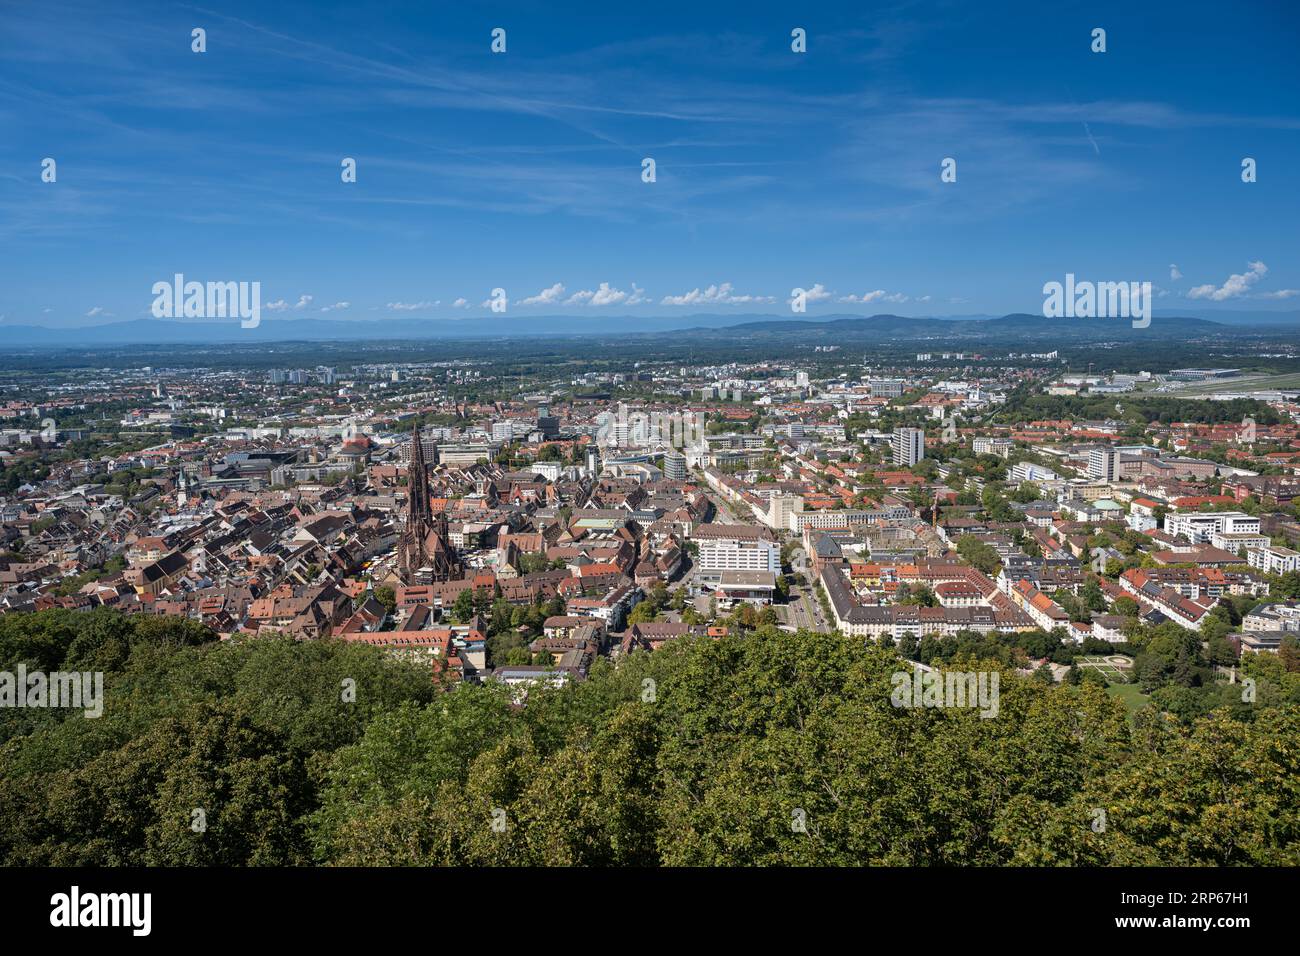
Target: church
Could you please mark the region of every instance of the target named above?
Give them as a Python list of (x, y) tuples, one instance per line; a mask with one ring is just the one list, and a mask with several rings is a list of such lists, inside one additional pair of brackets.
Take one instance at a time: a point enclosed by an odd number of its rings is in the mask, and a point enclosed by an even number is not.
[(411, 454), (408, 469), (408, 501), (405, 525), (398, 547), (400, 578), (406, 586), (447, 581), (460, 578), (463, 571), (458, 555), (448, 539), (447, 517), (442, 512), (431, 514), (428, 470), (418, 426), (413, 429)]

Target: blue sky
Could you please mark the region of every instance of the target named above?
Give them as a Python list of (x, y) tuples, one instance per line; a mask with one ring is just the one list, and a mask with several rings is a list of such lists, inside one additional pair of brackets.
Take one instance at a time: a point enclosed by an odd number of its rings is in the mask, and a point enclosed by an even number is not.
[[(179, 272), (199, 281), (260, 281), (269, 318), (483, 317), (490, 289), (505, 287), (511, 315), (590, 314), (594, 322), (632, 313), (785, 311), (792, 287), (820, 289), (808, 311), (940, 315), (1040, 310), (1043, 284), (1072, 272), (1082, 279), (1154, 282), (1160, 309), (1300, 309), (1300, 7), (1288, 2), (685, 4), (446, 4), (425, 1), (378, 6), (352, 3), (106, 4), (0, 3), (0, 314), (8, 324), (77, 325), (148, 317), (153, 283)], [(1258, 182), (1241, 182), (1242, 157), (1258, 160)], [(342, 158), (357, 159), (358, 182), (340, 182)], [(57, 183), (40, 182), (42, 158), (57, 159)], [(490, 53), (492, 28), (506, 29), (507, 53)], [(792, 28), (807, 30), (807, 54), (790, 51)], [(939, 181), (944, 157), (957, 159), (957, 182)], [(192, 28), (207, 30), (207, 53), (191, 52)], [(1093, 27), (1107, 30), (1105, 54), (1090, 52)], [(642, 158), (655, 159), (657, 182), (641, 182)]]

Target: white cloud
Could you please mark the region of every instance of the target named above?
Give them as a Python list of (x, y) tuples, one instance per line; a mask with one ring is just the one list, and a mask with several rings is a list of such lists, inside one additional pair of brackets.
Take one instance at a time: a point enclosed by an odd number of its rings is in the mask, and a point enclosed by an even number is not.
[(386, 304), (386, 308), (393, 311), (417, 311), (432, 308), (440, 304), (440, 301), (422, 301), (409, 303), (403, 302), (391, 302)]
[(606, 282), (602, 282), (596, 290), (580, 290), (569, 297), (563, 304), (568, 305), (588, 305), (594, 307), (622, 304), (629, 305), (641, 304), (647, 301), (643, 290), (633, 282), (631, 292), (619, 289)]
[(1258, 297), (1268, 299), (1288, 299), (1296, 296), (1300, 296), (1300, 289), (1284, 289), (1271, 292), (1261, 293)]
[(697, 288), (683, 295), (666, 296), (661, 300), (661, 304), (668, 305), (735, 304), (773, 302), (775, 297), (767, 296), (737, 295), (733, 293), (732, 283), (725, 282), (720, 285), (711, 285), (703, 290)]
[(106, 312), (103, 307), (95, 306), (85, 313), (86, 317), (96, 317), (102, 315), (112, 315)]
[(452, 306), (454, 308), (470, 308), (470, 303), (465, 297), (459, 297), (453, 301)]
[(813, 303), (831, 298), (833, 294), (820, 283), (816, 283), (810, 288), (806, 290), (804, 298), (807, 303)]
[(1170, 270), (1170, 279), (1175, 281), (1183, 278), (1183, 275), (1176, 264), (1170, 264), (1169, 268)]
[(297, 310), (305, 309), (313, 300), (313, 296), (303, 294), (300, 298), (297, 303), (290, 305), (285, 299), (279, 299), (265, 304), (262, 308), (268, 311), (277, 312), (285, 311), (290, 309)]
[(542, 290), (537, 294), (516, 301), (516, 305), (546, 305), (553, 304), (559, 301), (565, 290), (564, 284), (558, 282), (551, 286)]
[(1232, 274), (1221, 287), (1215, 287), (1212, 283), (1195, 287), (1186, 294), (1193, 299), (1209, 299), (1213, 301), (1221, 301), (1231, 298), (1244, 296), (1256, 282), (1266, 274), (1268, 270), (1266, 265), (1260, 261), (1248, 262), (1248, 271), (1243, 274)]
[(861, 295), (851, 294), (840, 298), (839, 302), (867, 304), (878, 301), (894, 303), (900, 303), (908, 301), (909, 297), (901, 293), (892, 293), (878, 289)]
[(349, 309), (352, 303), (345, 301), (341, 301), (329, 306), (325, 306), (320, 309), (322, 313), (331, 311), (344, 310)]

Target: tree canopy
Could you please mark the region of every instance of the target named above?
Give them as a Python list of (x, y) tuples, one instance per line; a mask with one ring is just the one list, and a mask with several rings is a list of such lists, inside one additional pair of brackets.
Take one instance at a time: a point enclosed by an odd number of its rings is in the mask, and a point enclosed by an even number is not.
[(973, 708), (897, 707), (891, 703), (892, 675), (911, 669), (894, 649), (835, 634), (785, 633), (767, 625), (719, 639), (681, 638), (614, 663), (600, 658), (585, 681), (530, 692), (522, 708), (496, 684), (435, 688), (428, 669), (342, 642), (253, 639), (219, 642), (195, 623), (164, 618), (56, 611), (0, 619), (0, 665), (105, 671), (104, 717), (86, 720), (79, 712), (0, 709), (0, 859), (9, 864), (304, 865), (909, 865), (1207, 864), (1294, 865), (1300, 862), (1300, 708), (1295, 675), (1276, 656), (1252, 665), (1258, 701), (1181, 717), (1153, 702), (1132, 718), (1094, 679), (1050, 684), (1021, 676), (1003, 660), (953, 654), (930, 659), (955, 670), (999, 673), (999, 707), (991, 719)]

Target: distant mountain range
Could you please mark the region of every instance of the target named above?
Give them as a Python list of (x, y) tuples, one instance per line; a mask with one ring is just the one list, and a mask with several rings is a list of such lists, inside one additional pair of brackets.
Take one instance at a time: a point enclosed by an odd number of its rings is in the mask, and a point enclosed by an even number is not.
[(1216, 334), (1238, 334), (1248, 329), (1274, 333), (1283, 325), (1300, 329), (1300, 311), (1286, 312), (1225, 312), (1210, 319), (1156, 313), (1149, 328), (1133, 329), (1127, 319), (1046, 319), (1040, 315), (929, 317), (837, 315), (801, 316), (697, 314), (671, 317), (615, 316), (485, 316), (457, 319), (350, 321), (316, 319), (286, 320), (263, 319), (258, 328), (242, 329), (237, 320), (213, 322), (145, 319), (73, 328), (52, 328), (28, 325), (0, 325), (0, 339), (6, 348), (79, 349), (133, 345), (202, 345), (266, 342), (349, 342), (442, 339), (477, 340), (521, 337), (628, 336), (693, 333), (712, 340), (742, 333), (747, 337), (771, 339), (793, 336), (865, 342), (887, 340), (938, 340), (970, 343), (1016, 340), (1073, 342), (1138, 337), (1161, 338)]

